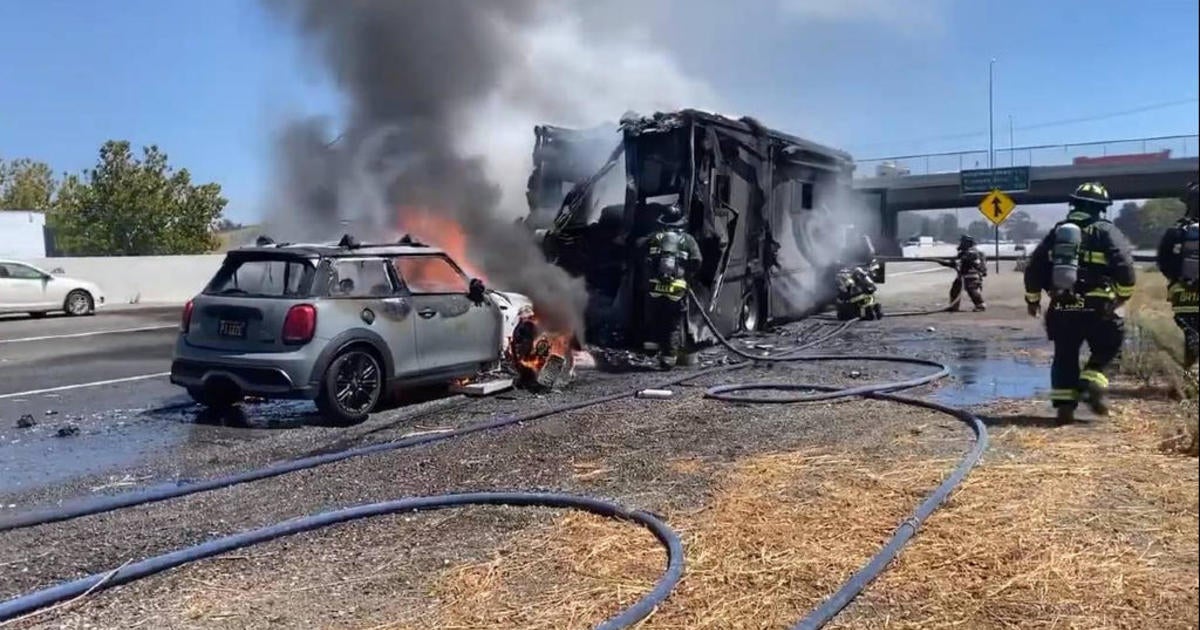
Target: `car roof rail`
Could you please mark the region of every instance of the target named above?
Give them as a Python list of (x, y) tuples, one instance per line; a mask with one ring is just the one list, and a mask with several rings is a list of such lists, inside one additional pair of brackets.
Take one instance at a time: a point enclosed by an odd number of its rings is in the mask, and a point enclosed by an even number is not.
[(342, 238), (338, 242), (336, 246), (351, 249), (356, 249), (362, 246), (362, 245), (356, 238), (349, 234), (344, 234)]
[(427, 244), (415, 238), (410, 234), (404, 234), (397, 242), (397, 244), (418, 247), (428, 247)]

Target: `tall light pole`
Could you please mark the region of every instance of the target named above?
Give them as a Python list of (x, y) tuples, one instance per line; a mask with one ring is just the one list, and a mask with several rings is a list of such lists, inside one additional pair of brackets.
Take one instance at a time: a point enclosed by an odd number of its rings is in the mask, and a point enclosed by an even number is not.
[[(989, 80), (988, 87), (989, 109), (989, 151), (988, 162), (990, 174), (991, 188), (995, 191), (994, 146), (994, 98), (993, 100), (994, 67), (996, 60), (994, 57), (990, 60), (989, 67)], [(996, 273), (1000, 274), (999, 257), (999, 224), (996, 224), (994, 230), (994, 246)]]
[(1013, 118), (1010, 113), (1009, 119), (1010, 163), (1010, 167), (1013, 167), (1015, 162), (1014, 155), (1015, 150), (1013, 128)]

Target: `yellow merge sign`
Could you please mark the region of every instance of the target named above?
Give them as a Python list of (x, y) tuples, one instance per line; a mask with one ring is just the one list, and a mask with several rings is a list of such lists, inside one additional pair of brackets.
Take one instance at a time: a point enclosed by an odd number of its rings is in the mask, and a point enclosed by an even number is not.
[(999, 190), (993, 190), (982, 199), (978, 207), (982, 215), (989, 221), (998, 226), (1004, 222), (1012, 212), (1016, 205), (1014, 201), (1007, 195)]

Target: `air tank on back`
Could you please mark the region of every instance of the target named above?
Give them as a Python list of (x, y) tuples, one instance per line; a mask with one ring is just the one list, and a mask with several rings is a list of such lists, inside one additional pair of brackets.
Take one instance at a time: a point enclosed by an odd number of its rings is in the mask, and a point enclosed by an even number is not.
[(1057, 292), (1069, 292), (1073, 291), (1079, 278), (1079, 254), (1082, 242), (1082, 231), (1078, 225), (1067, 222), (1056, 226), (1054, 233), (1054, 244), (1051, 251), (1052, 269), (1051, 284)]

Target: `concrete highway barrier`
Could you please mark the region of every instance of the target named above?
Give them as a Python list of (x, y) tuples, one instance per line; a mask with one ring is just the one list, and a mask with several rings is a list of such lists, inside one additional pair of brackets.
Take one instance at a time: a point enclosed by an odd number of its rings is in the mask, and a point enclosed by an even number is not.
[(181, 304), (201, 290), (219, 267), (224, 254), (211, 255), (169, 256), (89, 257), (68, 257), (32, 259), (28, 261), (50, 272), (61, 269), (63, 275), (90, 281), (100, 286), (107, 296), (107, 306), (130, 305)]
[[(209, 255), (171, 256), (87, 257), (70, 257), (29, 259), (30, 262), (48, 271), (61, 269), (65, 275), (90, 281), (99, 285), (106, 293), (109, 306), (134, 305), (181, 304), (199, 292), (218, 269), (224, 254)], [(931, 246), (903, 247), (905, 257), (950, 257), (955, 255), (957, 246), (949, 244), (936, 244)], [(1015, 254), (1013, 244), (1001, 243), (1001, 255)], [(980, 246), (989, 257), (994, 253), (990, 243)]]

